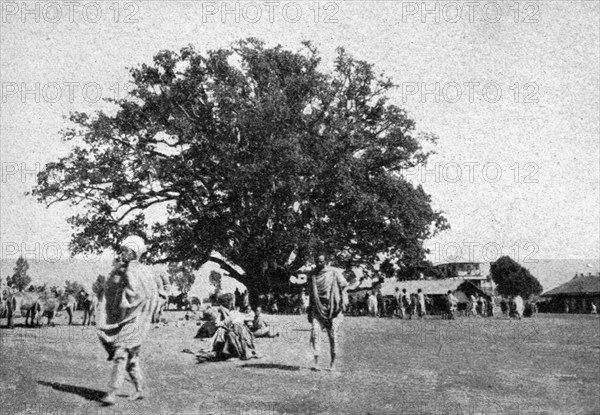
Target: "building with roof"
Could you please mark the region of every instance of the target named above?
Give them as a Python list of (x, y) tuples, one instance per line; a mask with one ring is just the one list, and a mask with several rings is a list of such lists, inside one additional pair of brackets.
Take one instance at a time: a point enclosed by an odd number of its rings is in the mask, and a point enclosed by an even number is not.
[(493, 293), (495, 288), (489, 276), (490, 263), (484, 262), (471, 261), (463, 257), (458, 257), (446, 262), (434, 264), (435, 269), (439, 272), (440, 276), (445, 279), (454, 279), (458, 278), (469, 281), (474, 285), (486, 292), (489, 296)]
[(458, 299), (460, 303), (467, 303), (469, 295), (476, 295), (488, 298), (491, 297), (479, 287), (471, 281), (463, 278), (451, 278), (449, 279), (427, 280), (420, 280), (398, 281), (394, 279), (386, 279), (381, 286), (380, 291), (383, 296), (392, 296), (397, 288), (401, 293), (404, 288), (409, 293), (416, 293), (420, 288), (425, 295), (431, 298), (442, 297), (446, 295), (448, 291), (452, 291)]
[(456, 278), (429, 280), (424, 279), (420, 280), (415, 280), (399, 281), (394, 278), (387, 278), (381, 282), (370, 287), (365, 287), (361, 286), (356, 289), (351, 291), (350, 296), (359, 301), (368, 293), (373, 292), (380, 293), (386, 299), (390, 299), (394, 294), (397, 288), (400, 293), (404, 288), (408, 294), (416, 294), (420, 288), (423, 293), (431, 302), (428, 309), (431, 314), (438, 314), (444, 309), (446, 296), (448, 291), (452, 291), (457, 298), (459, 303), (459, 309), (465, 309), (471, 295), (483, 297), (490, 301), (491, 296), (471, 281), (463, 278)]
[(545, 305), (544, 311), (556, 312), (579, 313), (589, 313), (592, 309), (592, 304), (595, 304), (596, 309), (600, 309), (600, 273), (593, 275), (591, 273), (586, 276), (576, 274), (574, 278), (558, 287), (541, 294), (541, 297), (548, 299), (548, 304)]

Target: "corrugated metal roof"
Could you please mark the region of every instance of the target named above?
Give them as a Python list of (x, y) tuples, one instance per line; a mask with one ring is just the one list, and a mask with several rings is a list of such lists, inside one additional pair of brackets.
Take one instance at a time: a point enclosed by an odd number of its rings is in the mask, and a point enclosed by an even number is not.
[(583, 276), (577, 277), (568, 282), (542, 294), (542, 296), (569, 295), (578, 294), (600, 294), (600, 276), (595, 275), (589, 276)]

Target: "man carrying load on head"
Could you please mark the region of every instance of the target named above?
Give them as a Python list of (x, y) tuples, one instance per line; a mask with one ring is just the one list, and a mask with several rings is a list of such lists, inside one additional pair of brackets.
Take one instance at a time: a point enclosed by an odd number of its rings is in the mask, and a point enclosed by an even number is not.
[(109, 386), (110, 390), (102, 401), (107, 404), (114, 404), (119, 390), (123, 384), (126, 372), (128, 372), (137, 391), (129, 399), (134, 400), (143, 398), (143, 388), (139, 357), (141, 345), (148, 331), (152, 316), (158, 300), (157, 285), (148, 267), (139, 262), (140, 256), (147, 250), (143, 239), (137, 236), (129, 236), (121, 244), (119, 257), (106, 282), (104, 294), (98, 309), (98, 335), (101, 342), (108, 354), (108, 360), (114, 362), (112, 375)]

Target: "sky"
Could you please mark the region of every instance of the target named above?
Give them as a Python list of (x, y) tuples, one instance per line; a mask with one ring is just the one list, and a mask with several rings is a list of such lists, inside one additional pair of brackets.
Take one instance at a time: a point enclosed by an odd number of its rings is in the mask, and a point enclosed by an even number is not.
[(74, 111), (90, 112), (110, 108), (101, 98), (125, 96), (130, 81), (128, 69), (150, 61), (162, 49), (178, 50), (191, 43), (200, 51), (224, 47), (241, 38), (255, 37), (296, 51), (308, 39), (321, 51), (324, 69), (330, 68), (337, 47), (342, 46), (355, 58), (371, 62), (399, 85), (390, 95), (391, 102), (406, 109), (420, 132), (435, 134), (439, 139), (427, 167), (405, 172), (411, 182), (422, 185), (432, 198), (433, 207), (443, 211), (452, 228), (427, 242), (434, 263), (459, 258), (488, 262), (507, 254), (522, 263), (546, 258), (575, 259), (600, 258), (600, 55), (599, 1), (475, 2), (300, 1), (258, 2), (165, 1), (27, 2), (2, 1), (0, 37), (0, 148), (2, 172), (0, 207), (0, 233), (3, 261), (13, 262), (22, 254), (46, 258), (66, 258), (71, 230), (65, 219), (77, 211), (66, 205), (47, 208), (25, 193), (35, 185), (35, 173), (47, 163), (67, 154), (70, 147), (61, 141), (60, 130), (68, 125), (63, 117)]

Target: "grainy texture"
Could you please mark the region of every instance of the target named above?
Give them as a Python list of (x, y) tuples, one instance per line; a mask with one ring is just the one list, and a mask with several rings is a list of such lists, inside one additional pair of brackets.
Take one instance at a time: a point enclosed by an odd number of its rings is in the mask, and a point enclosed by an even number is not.
[[(309, 326), (305, 316), (269, 316), (269, 320), (281, 330), (282, 336), (275, 339), (256, 339), (257, 350), (264, 357), (258, 360), (198, 363), (193, 355), (182, 353), (185, 348), (197, 351), (209, 342), (193, 339), (197, 328), (194, 322), (178, 320), (183, 313), (165, 312), (169, 324), (151, 329), (143, 354), (143, 362), (148, 385), (147, 399), (131, 404), (122, 396), (114, 410), (137, 414), (268, 413), (404, 414), (507, 413), (532, 414), (591, 414), (600, 412), (598, 361), (600, 357), (599, 319), (594, 316), (573, 316), (539, 315), (519, 322), (501, 319), (474, 319), (406, 321), (363, 317), (345, 317), (338, 373), (310, 371)], [(78, 414), (87, 409), (101, 410), (99, 402), (111, 369), (104, 352), (94, 337), (93, 328), (89, 328), (58, 326), (54, 328), (1, 330), (3, 363), (0, 369), (3, 407), (8, 409), (23, 405), (51, 408), (71, 406)], [(133, 393), (133, 386), (125, 385), (124, 396)]]

